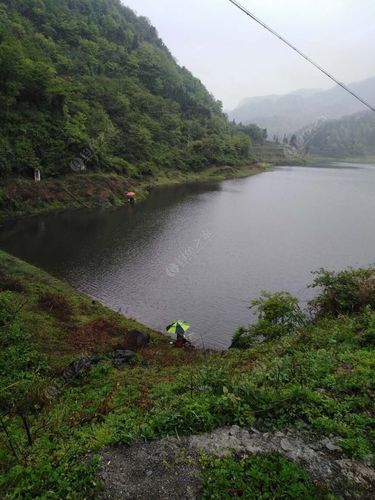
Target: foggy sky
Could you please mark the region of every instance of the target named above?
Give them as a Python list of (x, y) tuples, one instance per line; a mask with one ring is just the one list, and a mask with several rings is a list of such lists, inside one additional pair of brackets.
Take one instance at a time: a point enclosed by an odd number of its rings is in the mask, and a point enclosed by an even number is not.
[[(124, 4), (150, 20), (180, 65), (185, 66), (206, 85), (209, 91), (222, 101), (226, 110), (233, 109), (242, 99), (252, 96), (284, 93), (302, 88), (329, 88), (335, 84), (280, 41), (247, 17), (226, 0), (121, 0)], [(342, 81), (348, 83), (375, 76), (375, 0), (239, 0), (243, 5)]]

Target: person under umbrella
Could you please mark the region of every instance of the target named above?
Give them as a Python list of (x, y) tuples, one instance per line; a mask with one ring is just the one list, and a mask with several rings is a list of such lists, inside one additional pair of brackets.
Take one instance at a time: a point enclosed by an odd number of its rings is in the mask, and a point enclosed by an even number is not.
[(134, 204), (135, 203), (135, 199), (136, 193), (132, 191), (128, 191), (130, 192), (127, 192), (127, 197), (128, 201), (130, 204)]
[(175, 346), (181, 348), (179, 347), (184, 347), (187, 343), (190, 344), (189, 340), (185, 338), (185, 333), (190, 327), (190, 325), (186, 322), (182, 320), (179, 320), (172, 323), (166, 327), (167, 332), (169, 333), (176, 334), (176, 337)]

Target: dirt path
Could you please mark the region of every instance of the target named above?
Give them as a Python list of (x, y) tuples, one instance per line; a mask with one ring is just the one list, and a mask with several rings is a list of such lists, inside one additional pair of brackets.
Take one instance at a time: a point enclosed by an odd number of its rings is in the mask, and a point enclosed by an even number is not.
[[(295, 432), (260, 433), (254, 429), (247, 430), (234, 426), (230, 428), (219, 429), (212, 433), (192, 436), (180, 439), (170, 438), (146, 443), (140, 442), (132, 446), (107, 449), (102, 454), (102, 462), (100, 474), (105, 486), (102, 498), (109, 499), (143, 499), (148, 498), (156, 500), (193, 499), (199, 498), (202, 486), (199, 462), (199, 455), (203, 452), (221, 457), (229, 454), (244, 455), (259, 454), (274, 451), (280, 453), (304, 467), (316, 484), (327, 486), (329, 490), (345, 498), (371, 499), (375, 498), (375, 470), (368, 465), (347, 459), (332, 437), (317, 441)], [(348, 487), (348, 481), (354, 484)]]

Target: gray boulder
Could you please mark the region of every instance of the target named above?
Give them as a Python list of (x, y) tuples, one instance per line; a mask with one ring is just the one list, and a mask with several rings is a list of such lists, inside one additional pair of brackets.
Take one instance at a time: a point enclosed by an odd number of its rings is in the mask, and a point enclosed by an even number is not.
[(118, 349), (112, 353), (113, 363), (114, 367), (120, 367), (128, 363), (131, 363), (134, 359), (136, 357), (136, 353), (134, 351), (128, 350)]
[(74, 361), (70, 363), (68, 367), (65, 369), (61, 378), (66, 383), (75, 378), (83, 371), (88, 369), (91, 366), (98, 363), (101, 359), (98, 355), (94, 355), (92, 356), (84, 357)]
[(130, 349), (132, 349), (137, 350), (145, 347), (149, 344), (150, 338), (149, 334), (144, 332), (133, 329), (128, 332), (126, 336), (126, 346)]

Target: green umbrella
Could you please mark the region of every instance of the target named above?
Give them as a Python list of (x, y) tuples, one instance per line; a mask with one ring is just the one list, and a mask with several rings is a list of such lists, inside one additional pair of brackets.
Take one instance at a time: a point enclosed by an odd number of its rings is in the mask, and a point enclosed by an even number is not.
[(168, 333), (178, 334), (182, 334), (186, 332), (190, 327), (190, 325), (186, 322), (182, 320), (179, 320), (167, 326), (166, 329)]

